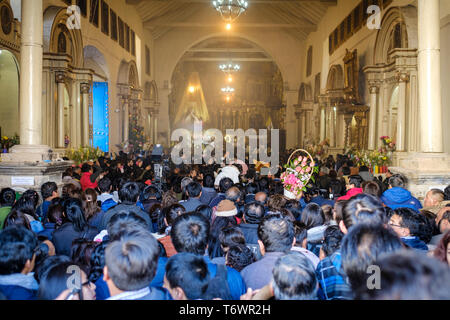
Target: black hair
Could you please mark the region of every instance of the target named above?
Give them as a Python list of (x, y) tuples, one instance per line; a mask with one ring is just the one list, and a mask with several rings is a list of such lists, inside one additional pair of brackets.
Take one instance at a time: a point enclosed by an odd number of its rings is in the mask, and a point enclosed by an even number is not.
[(212, 208), (207, 205), (201, 205), (196, 208), (195, 212), (199, 213), (205, 217), (206, 219), (210, 221), (212, 216)]
[(245, 188), (246, 194), (257, 194), (255, 193), (259, 192), (259, 188), (257, 184), (253, 182), (249, 183), (248, 183)]
[(237, 243), (230, 246), (226, 254), (226, 265), (240, 272), (246, 267), (256, 261), (255, 257), (252, 251), (246, 245)]
[(349, 167), (342, 167), (342, 172), (344, 176), (349, 176), (351, 173), (351, 171)]
[(13, 208), (8, 214), (5, 219), (3, 226), (5, 228), (11, 226), (21, 226), (27, 229), (27, 230), (31, 230), (31, 226), (29, 221), (27, 217), (26, 216), (27, 212), (22, 211), (21, 209), (17, 209)]
[[(346, 228), (348, 229), (357, 223), (363, 222), (370, 223), (386, 223), (386, 216), (384, 207), (380, 199), (368, 194), (361, 193), (354, 196), (343, 205), (342, 212), (342, 219)], [(341, 218), (337, 216), (338, 223)]]
[(433, 235), (432, 233), (433, 231), (432, 226), (427, 218), (423, 214), (419, 213), (412, 209), (408, 208), (398, 208), (394, 210), (393, 214), (398, 215), (401, 219), (401, 226), (409, 229), (411, 236), (416, 236), (426, 243), (430, 242)]
[(444, 201), (449, 201), (450, 199), (450, 185), (448, 185), (444, 190)]
[[(414, 250), (404, 250), (388, 254), (381, 256), (375, 263), (380, 269), (379, 279), (380, 287), (375, 289), (369, 288), (366, 283), (369, 279), (355, 289), (355, 297), (359, 300), (442, 300), (448, 300), (450, 296), (450, 268), (445, 264)], [(366, 277), (371, 276), (371, 274), (366, 274)]]
[(138, 230), (145, 230), (148, 228), (148, 224), (144, 219), (133, 212), (128, 212), (122, 211), (113, 215), (109, 221), (107, 225), (107, 229), (108, 235), (111, 241), (116, 240), (123, 236), (128, 234), (131, 232)]
[(308, 230), (306, 226), (303, 222), (299, 221), (294, 221), (294, 234), (296, 241), (295, 246), (298, 247), (302, 247), (303, 242), (306, 238), (307, 240), (307, 230)]
[(109, 241), (103, 241), (97, 245), (94, 249), (91, 255), (90, 262), (91, 268), (89, 276), (89, 281), (93, 282), (94, 284), (102, 275), (103, 277), (103, 270), (105, 263), (105, 250), (107, 246), (109, 243)]
[(324, 214), (322, 209), (318, 204), (314, 203), (309, 203), (303, 210), (301, 216), (301, 221), (306, 225), (307, 229), (309, 229), (320, 226), (324, 224), (325, 220)]
[(81, 172), (83, 173), (88, 172), (92, 169), (92, 166), (87, 163), (84, 163), (81, 168)]
[(72, 224), (76, 232), (81, 232), (85, 230), (88, 226), (82, 207), (82, 202), (78, 199), (70, 198), (65, 201), (64, 210), (65, 213), (67, 218)]
[(261, 240), (264, 245), (266, 252), (286, 252), (290, 250), (292, 246), (294, 238), (294, 230), (293, 223), (286, 218), (279, 214), (270, 214), (265, 216), (259, 224), (257, 231), (259, 240)]
[(151, 198), (155, 198), (157, 201), (161, 201), (162, 197), (162, 195), (161, 193), (156, 186), (146, 186), (142, 192), (140, 196), (140, 198), (141, 202), (145, 202), (151, 199)]
[(214, 188), (214, 184), (215, 180), (213, 175), (211, 174), (205, 174), (203, 177), (203, 187), (212, 188)]
[(398, 187), (405, 188), (407, 184), (407, 180), (406, 177), (400, 174), (393, 174), (388, 180), (388, 184), (392, 187)]
[(351, 228), (343, 239), (341, 246), (342, 267), (349, 280), (350, 284), (353, 289), (357, 288), (365, 282), (368, 267), (374, 264), (377, 259), (381, 254), (391, 252), (397, 251), (403, 248), (402, 242), (394, 232), (390, 229), (381, 224), (375, 224), (359, 223)]
[(236, 220), (232, 217), (216, 217), (212, 223), (210, 227), (210, 231), (208, 245), (208, 254), (211, 259), (218, 257), (223, 257), (224, 253), (221, 247), (220, 238), (220, 234), (223, 228), (230, 226), (236, 225)]
[(187, 212), (186, 211), (186, 210), (182, 205), (178, 204), (174, 204), (164, 209), (165, 215), (164, 215), (169, 226), (171, 226), (177, 217)]
[(140, 194), (140, 189), (138, 184), (134, 182), (127, 182), (120, 188), (119, 193), (119, 198), (122, 203), (129, 204), (135, 204), (137, 201)]
[(16, 200), (16, 194), (14, 190), (10, 188), (3, 188), (0, 192), (0, 206), (8, 206), (12, 207), (14, 204)]
[(356, 189), (357, 188), (360, 188), (362, 183), (364, 181), (360, 175), (350, 175), (348, 179), (349, 182), (347, 183), (350, 185), (354, 185)]
[(202, 186), (197, 182), (191, 182), (186, 186), (186, 190), (189, 197), (194, 198), (196, 198), (200, 196), (202, 190)]
[(48, 208), (47, 217), (48, 221), (52, 223), (55, 223), (55, 227), (58, 228), (64, 224), (67, 220), (65, 216), (64, 215), (64, 206), (60, 203), (52, 203)]
[(58, 190), (57, 184), (54, 182), (50, 181), (45, 183), (41, 186), (41, 193), (42, 197), (44, 200), (52, 196), (53, 194), (53, 192), (57, 192)]
[(333, 226), (329, 226), (325, 229), (324, 234), (324, 238), (322, 246), (322, 250), (323, 250), (326, 256), (330, 256), (340, 248), (342, 240), (345, 236), (342, 232), (338, 226), (334, 225)]
[(210, 276), (207, 265), (203, 258), (194, 254), (183, 252), (169, 258), (165, 268), (166, 272), (165, 274), (168, 282), (171, 288), (176, 288), (178, 287), (182, 289), (188, 299), (192, 300), (201, 299), (208, 289), (208, 285), (210, 280)]
[(98, 242), (93, 241), (86, 239), (81, 238), (77, 238), (72, 241), (70, 252), (70, 256), (73, 262), (74, 262), (80, 266), (86, 274), (87, 276), (90, 274), (91, 266), (91, 255), (95, 248), (98, 244)]
[(32, 260), (35, 250), (38, 245), (38, 241), (37, 238), (33, 232), (21, 226), (8, 226), (0, 234), (0, 275), (8, 275), (17, 273), (21, 273), (25, 266), (27, 260)]
[(98, 187), (101, 193), (107, 193), (111, 191), (112, 182), (111, 181), (108, 177), (104, 177), (98, 181)]
[(199, 255), (204, 255), (209, 239), (210, 222), (204, 217), (197, 213), (191, 213), (189, 214), (183, 214), (175, 219), (172, 225), (171, 233), (170, 233), (172, 242), (177, 252), (187, 252)]
[(245, 237), (243, 233), (238, 227), (234, 226), (227, 226), (229, 227), (222, 228), (219, 234), (219, 241), (222, 247), (227, 249), (228, 250), (232, 245), (236, 244), (240, 244), (245, 245), (246, 242)]
[(44, 259), (41, 263), (35, 265), (34, 271), (34, 275), (33, 275), (37, 282), (40, 283), (42, 278), (46, 276), (47, 275), (49, 270), (54, 266), (63, 262), (70, 262), (71, 260), (68, 256), (62, 255), (55, 255), (53, 256), (49, 256)]
[(284, 207), (286, 209), (290, 211), (296, 220), (298, 220), (301, 218), (301, 214), (302, 210), (300, 205), (298, 201), (296, 200), (291, 199), (287, 201)]
[(234, 183), (233, 182), (230, 178), (226, 177), (225, 177), (221, 179), (219, 183), (219, 191), (222, 193), (226, 193), (227, 190), (232, 187)]

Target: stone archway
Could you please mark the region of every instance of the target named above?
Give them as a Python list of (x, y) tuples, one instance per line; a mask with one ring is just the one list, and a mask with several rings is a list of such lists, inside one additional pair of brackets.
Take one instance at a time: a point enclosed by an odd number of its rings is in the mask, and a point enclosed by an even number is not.
[(18, 129), (19, 127), (19, 65), (14, 54), (10, 50), (0, 49), (0, 95), (2, 98), (0, 105), (0, 137), (5, 136), (11, 137), (19, 133)]

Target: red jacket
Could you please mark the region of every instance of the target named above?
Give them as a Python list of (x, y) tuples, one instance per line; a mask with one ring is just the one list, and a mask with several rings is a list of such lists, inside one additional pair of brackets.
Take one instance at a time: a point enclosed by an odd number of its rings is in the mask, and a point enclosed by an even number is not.
[(93, 183), (91, 182), (90, 177), (92, 173), (88, 172), (84, 172), (81, 177), (80, 182), (83, 191), (84, 191), (89, 188), (95, 189), (98, 186), (96, 181)]
[(363, 193), (363, 189), (361, 188), (353, 188), (349, 190), (348, 191), (346, 195), (341, 197), (336, 200), (338, 201), (344, 200), (348, 200), (352, 197), (358, 194)]

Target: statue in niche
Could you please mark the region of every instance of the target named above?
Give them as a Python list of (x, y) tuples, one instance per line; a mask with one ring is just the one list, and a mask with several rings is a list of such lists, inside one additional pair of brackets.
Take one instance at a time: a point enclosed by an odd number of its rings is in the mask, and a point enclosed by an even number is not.
[(60, 32), (58, 36), (57, 49), (58, 53), (67, 53), (67, 42), (66, 37), (64, 33), (65, 32)]

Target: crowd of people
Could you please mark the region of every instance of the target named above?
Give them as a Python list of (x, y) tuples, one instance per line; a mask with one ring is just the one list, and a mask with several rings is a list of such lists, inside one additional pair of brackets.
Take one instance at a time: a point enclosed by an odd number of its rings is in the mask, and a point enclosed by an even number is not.
[(242, 161), (221, 165), (166, 165), (161, 176), (155, 173), (152, 159), (136, 154), (121, 153), (114, 159), (103, 157), (65, 170), (61, 189), (55, 182), (44, 182), (39, 192), (31, 190), (20, 193), (10, 188), (0, 189), (0, 300), (168, 300), (261, 300), (450, 299), (450, 188), (429, 190), (422, 204), (409, 192), (406, 178), (401, 175), (388, 173), (384, 178), (376, 177), (365, 167), (357, 167), (344, 154), (315, 161), (320, 169), (308, 185), (307, 191), (295, 199), (284, 196), (284, 188), (280, 180), (281, 169), (276, 175), (260, 176), (254, 165)]

